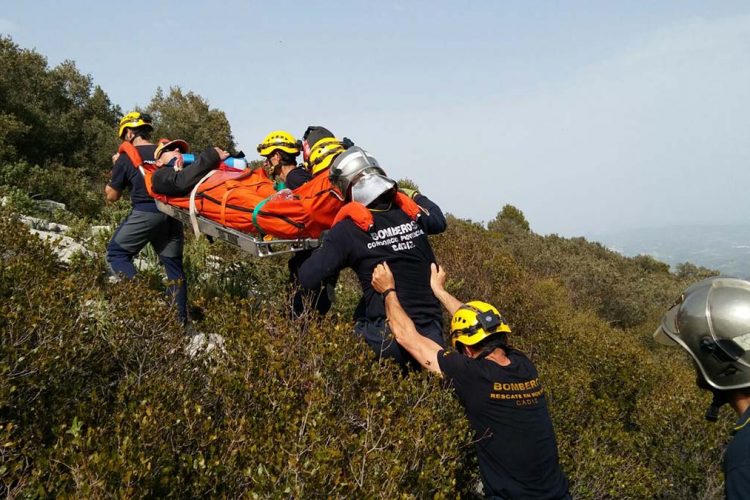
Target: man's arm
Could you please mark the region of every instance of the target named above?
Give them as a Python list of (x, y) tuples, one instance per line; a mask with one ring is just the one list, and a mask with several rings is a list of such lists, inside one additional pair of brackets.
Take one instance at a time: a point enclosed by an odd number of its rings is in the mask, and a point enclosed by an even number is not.
[(286, 171), (282, 170), (283, 179), (286, 185), (289, 189), (294, 190), (303, 185), (312, 179), (312, 175), (309, 171), (302, 167), (294, 167), (291, 169)]
[(299, 267), (298, 276), (301, 285), (307, 289), (315, 289), (321, 286), (326, 279), (334, 276), (348, 265), (345, 248), (346, 244), (346, 235), (339, 235), (341, 226), (347, 221), (343, 221), (334, 227), (324, 236), (320, 247), (314, 251), (310, 257)]
[(445, 284), (447, 275), (444, 268), (439, 266), (435, 263), (431, 263), (431, 273), (430, 284), (434, 294), (449, 313), (452, 317), (463, 304), (463, 303), (445, 290)]
[(121, 198), (123, 190), (127, 186), (127, 182), (125, 172), (126, 168), (124, 164), (126, 162), (132, 167), (132, 163), (129, 162), (126, 155), (124, 156), (117, 153), (112, 157), (113, 165), (109, 181), (105, 187), (104, 191), (106, 203), (110, 204), (116, 202)]
[(121, 198), (122, 191), (116, 189), (106, 184), (104, 191), (105, 195), (105, 199), (107, 203), (113, 203), (117, 201)]
[(445, 231), (447, 227), (447, 222), (444, 215), (438, 205), (437, 205), (424, 195), (418, 192), (413, 194), (413, 200), (421, 207), (428, 211), (422, 214), (420, 222), (422, 223), (425, 230), (428, 234), (439, 234)]
[[(437, 353), (444, 348), (433, 341), (423, 336), (417, 331), (415, 326), (402, 307), (395, 291), (387, 293), (384, 299), (387, 317), (390, 328), (399, 344), (403, 347), (427, 370), (439, 373), (441, 372), (437, 359)], [(391, 289), (395, 289), (395, 281), (388, 265), (384, 262), (376, 266), (373, 272), (372, 283), (373, 287), (379, 294)]]
[[(187, 196), (199, 181), (212, 170), (218, 168), (220, 162), (228, 157), (227, 152), (215, 147), (210, 147), (197, 156), (194, 162), (181, 170), (177, 171), (173, 168), (168, 167), (160, 168), (153, 173), (152, 178), (153, 190), (157, 193), (169, 196)], [(170, 151), (161, 155), (161, 159), (166, 159), (166, 163), (171, 160)]]

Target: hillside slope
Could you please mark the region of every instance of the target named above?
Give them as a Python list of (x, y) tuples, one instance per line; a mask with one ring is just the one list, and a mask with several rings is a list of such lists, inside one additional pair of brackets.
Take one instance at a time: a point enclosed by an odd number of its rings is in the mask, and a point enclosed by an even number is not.
[[(288, 320), (284, 260), (249, 260), (228, 246), (190, 240), (186, 254), (194, 312), (201, 312), (200, 330), (224, 335), (227, 351), (219, 356), (191, 358), (184, 353), (185, 340), (164, 302), (158, 266), (134, 283), (108, 284), (101, 258), (82, 257), (63, 267), (45, 245), (5, 211), (0, 219), (0, 238), (5, 264), (0, 271), (0, 323), (5, 334), (0, 341), (0, 438), (4, 444), (0, 481), (7, 493), (152, 496), (169, 492), (181, 496), (235, 496), (249, 492), (280, 496), (372, 496), (469, 494), (477, 482), (470, 435), (459, 406), (435, 378), (421, 372), (404, 378), (393, 365), (375, 362), (365, 344), (351, 335), (349, 317), (359, 293), (353, 275), (346, 274), (339, 287), (339, 302), (325, 321)], [(463, 299), (480, 298), (496, 304), (513, 327), (513, 344), (529, 353), (538, 366), (547, 391), (563, 462), (576, 498), (711, 497), (720, 492), (719, 456), (724, 426), (708, 426), (700, 417), (707, 398), (691, 388), (693, 373), (684, 357), (654, 346), (649, 335), (666, 300), (683, 284), (658, 261), (623, 258), (593, 243), (545, 237), (496, 225), (490, 230), (471, 222), (451, 218), (449, 231), (433, 240), (439, 260), (449, 270), (449, 290)], [(101, 255), (106, 235), (88, 242)], [(687, 388), (674, 394), (668, 387)], [(622, 299), (628, 307), (614, 307)]]
[[(185, 254), (192, 316), (199, 331), (224, 336), (224, 349), (193, 357), (186, 352), (187, 341), (166, 301), (164, 277), (153, 252), (143, 251), (139, 280), (110, 282), (104, 263), (105, 246), (115, 226), (131, 210), (126, 199), (106, 207), (101, 195), (117, 142), (116, 127), (122, 110), (70, 61), (49, 69), (45, 57), (0, 35), (0, 198), (0, 480), (0, 496), (15, 497), (317, 497), (468, 497), (475, 491), (478, 478), (471, 434), (458, 404), (437, 378), (421, 372), (405, 376), (392, 364), (375, 360), (368, 347), (351, 333), (351, 315), (360, 293), (353, 274), (344, 273), (337, 289), (338, 302), (326, 318), (290, 320), (286, 259), (250, 259), (235, 248), (188, 236)], [(684, 286), (711, 273), (692, 265), (671, 274), (668, 265), (649, 257), (627, 258), (585, 240), (533, 234), (519, 209), (507, 205), (489, 227), (450, 217), (448, 232), (432, 239), (438, 260), (450, 273), (449, 290), (462, 300), (483, 299), (496, 305), (513, 328), (512, 343), (527, 352), (539, 368), (558, 437), (562, 462), (575, 498), (714, 498), (721, 494), (720, 454), (731, 418), (726, 410), (718, 426), (701, 420), (708, 397), (693, 387), (693, 370), (682, 352), (656, 347), (650, 336), (664, 309)], [(145, 110), (159, 117), (156, 136), (181, 137), (197, 147), (215, 144), (229, 148), (234, 141), (226, 116), (193, 93), (174, 88), (166, 96), (159, 88)], [(65, 236), (89, 249), (63, 263), (54, 252), (55, 238), (43, 242), (21, 223), (19, 213), (66, 225)], [(66, 205), (67, 211), (54, 204), (39, 205), (43, 197)]]

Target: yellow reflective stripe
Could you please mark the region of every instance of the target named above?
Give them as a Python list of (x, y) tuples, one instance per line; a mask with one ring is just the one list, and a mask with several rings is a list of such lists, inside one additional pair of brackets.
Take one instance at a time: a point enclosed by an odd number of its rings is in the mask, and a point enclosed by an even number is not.
[(746, 426), (750, 421), (750, 415), (745, 421), (745, 422), (735, 427), (734, 430), (735, 432), (740, 430)]
[(385, 212), (391, 209), (392, 207), (392, 203), (388, 203), (390, 204), (385, 208), (383, 209), (379, 209), (371, 208), (367, 210), (370, 210), (372, 212)]
[[(319, 157), (311, 161), (311, 164), (314, 166), (320, 163), (325, 160), (329, 156), (337, 152), (343, 151), (343, 147), (342, 144), (338, 142), (334, 144), (327, 144), (321, 147), (322, 150)], [(313, 156), (312, 152), (309, 156)]]
[(272, 143), (267, 143), (261, 144), (258, 146), (264, 149), (274, 146), (279, 147), (288, 147), (292, 148), (297, 149), (297, 145), (296, 143), (284, 142), (270, 142)]

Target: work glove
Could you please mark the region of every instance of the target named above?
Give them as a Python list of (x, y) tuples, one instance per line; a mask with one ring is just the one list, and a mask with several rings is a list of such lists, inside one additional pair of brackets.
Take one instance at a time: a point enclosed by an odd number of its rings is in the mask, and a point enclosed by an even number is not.
[(399, 188), (399, 191), (411, 199), (415, 199), (414, 198), (418, 193), (419, 195), (418, 191), (412, 189), (404, 188)]

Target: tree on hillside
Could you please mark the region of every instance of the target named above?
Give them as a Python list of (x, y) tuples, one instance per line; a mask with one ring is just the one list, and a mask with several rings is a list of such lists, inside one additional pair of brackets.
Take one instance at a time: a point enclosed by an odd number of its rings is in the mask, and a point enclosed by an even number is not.
[(651, 256), (642, 254), (636, 256), (632, 258), (633, 263), (637, 264), (640, 268), (647, 272), (652, 273), (656, 273), (669, 274), (670, 269), (668, 264), (660, 261)]
[(402, 178), (397, 181), (399, 188), (412, 189), (412, 190), (419, 191), (419, 187), (416, 183), (416, 182), (409, 178)]
[(45, 83), (47, 60), (37, 52), (20, 49), (10, 38), (0, 37), (0, 65), (3, 69), (0, 75), (0, 163), (22, 159), (28, 154), (29, 144), (33, 142), (33, 135), (42, 129), (43, 121), (41, 109), (48, 93)]
[(91, 174), (110, 169), (110, 157), (115, 150), (119, 141), (113, 131), (113, 126), (117, 124), (120, 111), (119, 107), (113, 105), (104, 91), (98, 86), (94, 86), (90, 75), (82, 75), (72, 61), (65, 61), (50, 72), (54, 87), (59, 90), (60, 108), (63, 110), (57, 118), (57, 124), (61, 133), (54, 146), (59, 151), (65, 152), (62, 161), (66, 166), (82, 167)]
[(530, 231), (530, 226), (522, 211), (514, 206), (506, 203), (497, 215), (495, 219), (488, 224), (489, 230), (496, 230), (502, 232), (502, 227), (509, 225), (516, 227), (526, 232)]
[(193, 151), (199, 151), (210, 146), (218, 146), (231, 151), (236, 148), (229, 123), (224, 112), (214, 108), (210, 108), (208, 102), (200, 96), (192, 92), (184, 93), (178, 85), (170, 88), (169, 94), (165, 96), (162, 89), (158, 88), (155, 95), (145, 110), (154, 117), (155, 131), (155, 137), (181, 138), (189, 142)]
[(91, 76), (81, 74), (73, 61), (66, 61), (49, 70), (46, 58), (32, 50), (22, 49), (8, 37), (0, 37), (0, 66), (3, 70), (0, 74), (0, 163), (23, 161), (41, 166), (45, 166), (55, 163), (83, 169), (90, 173), (95, 173), (109, 166), (109, 157), (117, 146), (117, 139), (111, 133), (121, 112), (118, 107), (112, 105), (102, 89), (93, 85)]
[(686, 262), (676, 265), (676, 273), (679, 278), (690, 281), (699, 281), (706, 278), (719, 275), (719, 272), (702, 266), (698, 266), (689, 262)]

